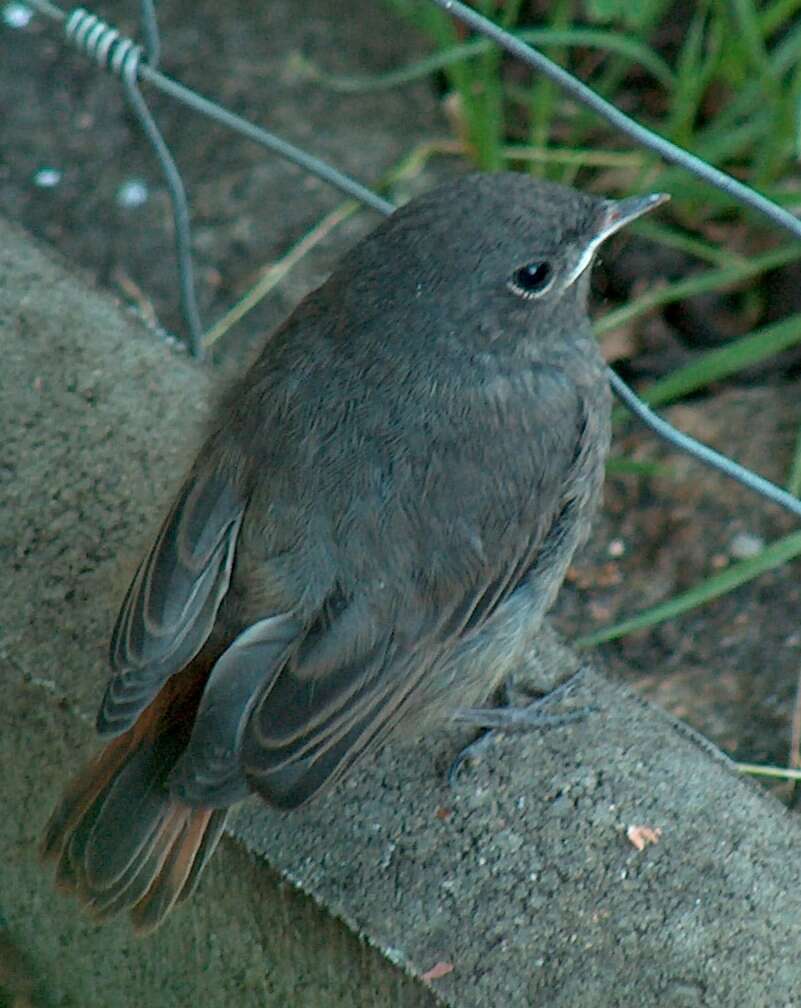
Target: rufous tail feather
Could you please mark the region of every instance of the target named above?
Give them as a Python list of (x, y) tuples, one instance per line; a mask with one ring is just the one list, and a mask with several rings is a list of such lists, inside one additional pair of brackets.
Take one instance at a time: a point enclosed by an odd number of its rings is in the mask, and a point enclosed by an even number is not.
[(128, 910), (138, 933), (146, 933), (158, 927), (174, 905), (192, 892), (221, 835), (228, 810), (191, 806), (172, 796), (166, 782), (186, 744), (204, 680), (195, 669), (187, 669), (168, 684), (132, 728), (110, 742), (71, 782), (47, 825), (41, 845), (42, 858), (56, 861), (57, 888), (76, 895), (100, 921)]

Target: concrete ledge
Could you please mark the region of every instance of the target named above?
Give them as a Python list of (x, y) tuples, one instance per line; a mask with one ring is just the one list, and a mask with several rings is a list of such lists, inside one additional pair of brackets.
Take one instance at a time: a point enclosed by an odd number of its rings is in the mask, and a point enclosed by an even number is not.
[[(6, 945), (19, 949), (42, 1004), (122, 1005), (226, 1005), (571, 1006), (801, 1006), (801, 832), (796, 819), (634, 695), (590, 672), (574, 700), (598, 708), (592, 717), (533, 737), (506, 737), (450, 791), (441, 774), (465, 736), (448, 730), (422, 745), (390, 747), (317, 806), (288, 817), (252, 804), (244, 805), (194, 900), (151, 939), (137, 943), (123, 920), (100, 929), (79, 916), (75, 904), (56, 897), (34, 854), (39, 833), (64, 779), (92, 749), (90, 719), (104, 680), (106, 640), (128, 578), (193, 450), (212, 389), (205, 372), (167, 347), (15, 229), (0, 221), (0, 333), (1, 337), (0, 554), (4, 574), (0, 613), (0, 681), (3, 691), (0, 755), (4, 781), (0, 844), (0, 986)], [(575, 659), (546, 634), (529, 670), (540, 681), (570, 668)], [(660, 842), (638, 852), (625, 837), (631, 824), (662, 828)], [(439, 963), (453, 968), (427, 987), (414, 979)]]

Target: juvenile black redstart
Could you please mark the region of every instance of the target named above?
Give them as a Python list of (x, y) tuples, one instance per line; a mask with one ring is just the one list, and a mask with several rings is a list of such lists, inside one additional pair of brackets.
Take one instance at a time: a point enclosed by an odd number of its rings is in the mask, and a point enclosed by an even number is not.
[(587, 317), (588, 269), (602, 240), (664, 200), (659, 194), (613, 202), (515, 173), (468, 175), (410, 202), (346, 255), (329, 280), (300, 303), (218, 411), (210, 433), (125, 598), (111, 641), (112, 675), (98, 716), (98, 729), (110, 742), (70, 786), (48, 825), (42, 851), (58, 861), (57, 879), (102, 918), (127, 908), (140, 932), (152, 929), (192, 890), (221, 833), (228, 807), (253, 791), (283, 810), (299, 806), (336, 781), (400, 724), (419, 732), (432, 720), (484, 701), (530, 645), (596, 510), (609, 441), (610, 399), (605, 369)]

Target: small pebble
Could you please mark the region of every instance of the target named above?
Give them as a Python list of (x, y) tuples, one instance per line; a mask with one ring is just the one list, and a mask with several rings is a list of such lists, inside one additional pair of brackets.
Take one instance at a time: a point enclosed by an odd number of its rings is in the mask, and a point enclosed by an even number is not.
[(741, 560), (750, 559), (758, 555), (764, 549), (765, 545), (764, 541), (761, 537), (751, 533), (745, 532), (739, 532), (733, 538), (729, 546), (729, 553), (735, 559)]
[(61, 170), (50, 167), (45, 167), (38, 170), (33, 177), (33, 181), (36, 186), (42, 188), (53, 188), (57, 186), (62, 179), (62, 174)]
[(119, 205), (126, 208), (136, 208), (146, 203), (149, 197), (149, 189), (147, 183), (140, 179), (129, 179), (122, 184), (119, 188), (116, 195), (116, 200)]
[(2, 18), (5, 25), (11, 28), (20, 29), (27, 27), (33, 16), (33, 11), (24, 4), (16, 2), (12, 2), (4, 5), (2, 11)]

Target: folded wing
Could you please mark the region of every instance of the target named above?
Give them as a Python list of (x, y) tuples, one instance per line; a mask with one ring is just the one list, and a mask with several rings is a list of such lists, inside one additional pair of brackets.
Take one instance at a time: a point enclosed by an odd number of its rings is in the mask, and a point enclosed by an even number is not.
[(157, 694), (164, 683), (195, 656), (209, 637), (221, 602), (229, 586), (238, 535), (246, 504), (230, 480), (215, 470), (194, 472), (186, 481), (151, 550), (139, 568), (123, 604), (111, 639), (110, 658), (113, 671), (98, 717), (98, 730), (105, 736), (116, 736), (129, 728)]

